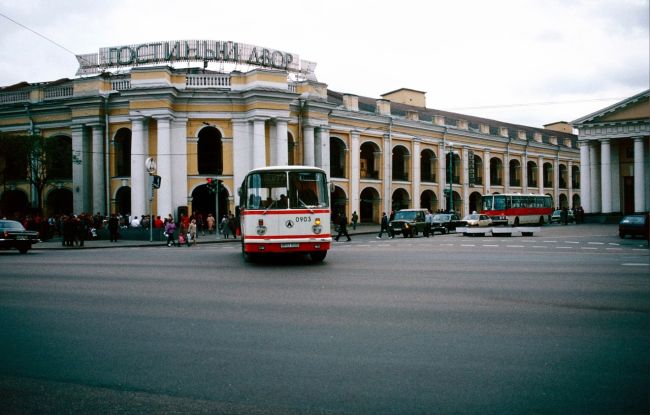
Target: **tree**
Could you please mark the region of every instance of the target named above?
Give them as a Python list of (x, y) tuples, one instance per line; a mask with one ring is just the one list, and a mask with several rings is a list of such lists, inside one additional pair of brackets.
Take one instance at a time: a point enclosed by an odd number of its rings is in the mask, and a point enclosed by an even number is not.
[(59, 136), (45, 138), (39, 135), (0, 133), (0, 159), (4, 160), (5, 167), (4, 178), (9, 179), (8, 172), (12, 171), (12, 176), (19, 180), (24, 180), (34, 187), (36, 194), (38, 211), (42, 213), (43, 203), (43, 192), (47, 185), (72, 180), (72, 164), (81, 164), (81, 159), (73, 154), (70, 144)]

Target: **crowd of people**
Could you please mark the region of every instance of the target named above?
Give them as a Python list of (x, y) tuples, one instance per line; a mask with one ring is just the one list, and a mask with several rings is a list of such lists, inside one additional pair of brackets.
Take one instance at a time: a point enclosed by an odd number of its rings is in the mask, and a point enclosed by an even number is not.
[(169, 246), (194, 245), (199, 235), (213, 234), (218, 233), (224, 238), (235, 238), (240, 235), (240, 226), (239, 219), (231, 212), (224, 214), (219, 222), (211, 212), (205, 217), (199, 212), (188, 215), (181, 214), (177, 221), (170, 214), (164, 219), (157, 215), (152, 221), (150, 215), (124, 215), (117, 213), (106, 216), (98, 214), (81, 213), (77, 215), (58, 214), (50, 216), (43, 216), (36, 214), (26, 214), (0, 215), (4, 218), (19, 221), (28, 230), (38, 231), (40, 240), (45, 241), (55, 238), (61, 238), (62, 245), (68, 247), (78, 246), (83, 247), (86, 240), (100, 239), (106, 232), (111, 242), (116, 242), (123, 236), (124, 232), (131, 232), (135, 230), (149, 231), (152, 226), (153, 231), (162, 236)]

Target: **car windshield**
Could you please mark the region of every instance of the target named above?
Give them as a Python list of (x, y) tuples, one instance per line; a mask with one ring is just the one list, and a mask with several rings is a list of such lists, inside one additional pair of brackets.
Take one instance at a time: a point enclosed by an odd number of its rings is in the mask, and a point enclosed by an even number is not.
[(451, 215), (439, 214), (438, 214), (433, 217), (434, 222), (435, 221), (437, 221), (441, 222), (445, 221), (449, 221)]
[(394, 218), (396, 220), (415, 220), (417, 215), (417, 211), (397, 211)]
[(7, 230), (21, 231), (25, 230), (23, 226), (19, 222), (13, 221), (0, 221), (0, 229)]
[(623, 218), (622, 223), (641, 224), (644, 222), (644, 217), (642, 216), (627, 216)]
[(479, 215), (472, 214), (464, 217), (464, 220), (479, 220)]

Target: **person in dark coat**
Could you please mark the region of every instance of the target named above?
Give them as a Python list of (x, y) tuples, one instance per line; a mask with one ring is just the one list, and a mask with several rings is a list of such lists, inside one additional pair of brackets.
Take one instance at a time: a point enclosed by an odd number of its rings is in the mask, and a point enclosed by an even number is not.
[(351, 239), (347, 231), (347, 227), (348, 221), (346, 216), (344, 212), (339, 215), (337, 226), (338, 224), (338, 233), (334, 240), (338, 241), (341, 236), (345, 236), (347, 237), (347, 241), (351, 241)]
[(119, 221), (116, 215), (113, 213), (111, 216), (108, 221), (108, 228), (110, 235), (110, 241), (113, 242), (117, 242), (118, 236), (119, 225)]

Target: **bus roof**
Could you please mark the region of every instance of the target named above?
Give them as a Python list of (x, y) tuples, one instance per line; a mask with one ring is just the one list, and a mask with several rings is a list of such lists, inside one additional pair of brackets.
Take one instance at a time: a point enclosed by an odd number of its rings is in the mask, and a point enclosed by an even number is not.
[(532, 193), (496, 193), (494, 194), (485, 194), (481, 196), (483, 197), (496, 196), (529, 196), (546, 197), (550, 197), (552, 196), (546, 194)]
[(311, 171), (320, 172), (324, 173), (324, 170), (320, 168), (312, 166), (292, 165), (282, 165), (280, 166), (269, 166), (252, 169), (248, 172), (250, 173), (270, 171)]

